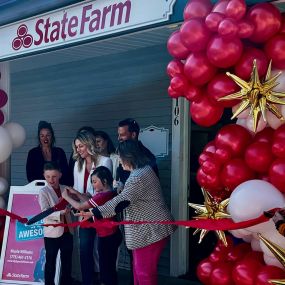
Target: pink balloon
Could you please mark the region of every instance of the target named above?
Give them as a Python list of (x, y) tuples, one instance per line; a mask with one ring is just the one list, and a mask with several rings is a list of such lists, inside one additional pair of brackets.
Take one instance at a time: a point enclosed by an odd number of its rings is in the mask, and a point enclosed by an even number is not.
[(190, 52), (186, 47), (182, 44), (179, 31), (175, 31), (169, 38), (167, 44), (168, 51), (174, 58), (179, 59), (186, 59)]
[(245, 1), (243, 0), (230, 0), (226, 8), (226, 15), (231, 18), (238, 20), (242, 19), (245, 16), (247, 7)]
[(174, 60), (170, 61), (167, 67), (167, 74), (171, 77), (173, 77), (177, 75), (183, 75), (184, 73), (184, 67), (183, 63), (180, 62), (182, 61), (177, 60)]
[(260, 77), (261, 77), (265, 76), (268, 67), (269, 61), (265, 53), (260, 49), (259, 49), (252, 47), (246, 47), (241, 57), (235, 66), (235, 74), (245, 80), (251, 79), (250, 78), (253, 66), (253, 62), (255, 58), (256, 59), (257, 67), (258, 72)]
[(214, 6), (212, 10), (212, 12), (217, 12), (222, 14), (226, 14), (226, 10), (227, 6), (230, 1), (231, 0), (219, 0)]
[(265, 42), (277, 33), (281, 27), (281, 15), (279, 10), (273, 5), (269, 3), (260, 3), (253, 6), (249, 11), (247, 17), (253, 24), (255, 28), (250, 40), (258, 43)]
[(2, 108), (6, 104), (8, 100), (8, 96), (6, 92), (5, 91), (0, 89), (0, 108)]
[(249, 38), (253, 33), (254, 29), (254, 25), (248, 20), (242, 19), (238, 24), (238, 33), (237, 33), (239, 38)]
[(185, 74), (192, 83), (194, 85), (203, 85), (213, 78), (215, 74), (217, 69), (211, 64), (206, 56), (202, 53), (192, 53), (187, 59), (184, 66), (184, 72)]
[(207, 28), (202, 19), (190, 19), (181, 26), (180, 31), (180, 35), (182, 43), (192, 52), (201, 51), (205, 49), (207, 45), (210, 38), (210, 32)]
[(273, 66), (276, 68), (283, 69), (285, 68), (285, 34), (278, 34), (270, 39), (266, 44), (265, 47), (265, 51), (266, 53), (268, 58), (272, 59)]
[(186, 21), (193, 18), (205, 18), (210, 12), (212, 8), (212, 4), (210, 0), (193, 0), (188, 2), (184, 10), (183, 17), (184, 15), (184, 20)]
[(222, 20), (219, 25), (218, 28), (218, 32), (221, 36), (229, 38), (233, 38), (237, 35), (238, 31), (238, 25), (236, 21), (233, 19), (227, 18), (223, 20)]
[(225, 17), (225, 15), (217, 12), (212, 12), (206, 17), (205, 22), (205, 23), (208, 29), (212, 31), (216, 32), (218, 31), (218, 27), (220, 23)]
[(207, 55), (210, 62), (214, 65), (221, 68), (227, 68), (232, 66), (236, 64), (240, 58), (242, 54), (243, 49), (243, 45), (241, 41), (237, 38), (231, 39), (231, 40), (223, 38), (224, 37), (218, 36), (214, 36), (210, 41), (207, 50)]

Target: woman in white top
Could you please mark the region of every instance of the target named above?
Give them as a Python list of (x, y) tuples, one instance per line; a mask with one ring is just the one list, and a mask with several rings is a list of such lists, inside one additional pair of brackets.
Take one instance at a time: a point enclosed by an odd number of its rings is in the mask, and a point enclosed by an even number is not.
[[(91, 197), (95, 194), (92, 186), (90, 176), (97, 166), (105, 166), (112, 172), (113, 168), (111, 158), (100, 155), (96, 150), (95, 145), (95, 138), (93, 134), (85, 130), (83, 130), (77, 134), (73, 142), (73, 157), (76, 161), (74, 167), (74, 189)], [(82, 279), (82, 285), (93, 285), (94, 269), (98, 272), (99, 270), (97, 246), (96, 230), (93, 228), (79, 228), (80, 250), (80, 259)]]

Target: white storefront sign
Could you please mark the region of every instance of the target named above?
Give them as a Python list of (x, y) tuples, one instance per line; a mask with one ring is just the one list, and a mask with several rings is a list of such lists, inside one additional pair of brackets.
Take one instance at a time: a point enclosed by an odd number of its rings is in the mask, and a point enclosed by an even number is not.
[(52, 48), (109, 35), (166, 21), (168, 21), (173, 11), (173, 6), (176, 0), (98, 0), (96, 1), (85, 1), (82, 3), (70, 6), (51, 12), (11, 24), (4, 26), (0, 29), (0, 59), (8, 58)]

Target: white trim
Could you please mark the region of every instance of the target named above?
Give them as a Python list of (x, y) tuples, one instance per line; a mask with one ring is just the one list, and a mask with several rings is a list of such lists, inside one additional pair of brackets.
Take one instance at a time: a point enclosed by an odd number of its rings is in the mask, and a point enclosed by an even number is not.
[[(173, 100), (172, 114), (172, 148), (171, 171), (171, 210), (175, 220), (188, 220), (188, 206), (187, 204), (188, 198), (189, 172), (190, 174), (189, 165), (189, 121), (190, 123), (189, 114), (189, 102), (182, 98), (179, 98), (176, 106), (176, 100)], [(173, 235), (171, 239), (170, 262), (170, 276), (178, 276), (184, 274), (188, 271), (189, 263), (189, 230), (180, 226)]]

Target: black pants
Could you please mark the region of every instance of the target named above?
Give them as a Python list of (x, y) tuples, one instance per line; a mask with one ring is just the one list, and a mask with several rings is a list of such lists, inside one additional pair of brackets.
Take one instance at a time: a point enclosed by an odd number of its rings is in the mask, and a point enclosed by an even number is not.
[(50, 238), (44, 237), (44, 241), (46, 252), (45, 275), (44, 273), (45, 279), (45, 285), (54, 285), (55, 283), (54, 281), (56, 269), (56, 259), (59, 249), (60, 251), (61, 266), (61, 270), (60, 285), (67, 285), (71, 284), (72, 278), (71, 280), (72, 260), (73, 240), (73, 236), (69, 232), (65, 232), (61, 237), (55, 238)]
[(109, 236), (105, 237), (98, 237), (98, 248), (99, 258), (100, 274), (100, 278), (101, 282), (105, 285), (116, 285), (118, 284), (117, 275), (117, 271), (116, 267), (117, 259), (118, 249), (122, 240), (122, 236), (120, 230), (118, 229), (115, 233)]

